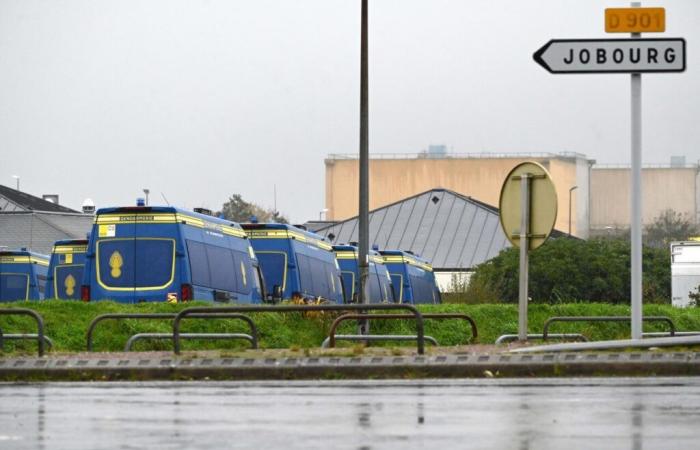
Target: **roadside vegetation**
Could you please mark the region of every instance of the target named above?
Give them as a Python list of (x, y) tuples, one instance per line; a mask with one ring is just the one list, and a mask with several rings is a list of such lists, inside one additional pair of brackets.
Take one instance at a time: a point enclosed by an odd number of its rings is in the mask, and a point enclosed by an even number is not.
[[(38, 311), (45, 319), (45, 332), (55, 343), (52, 353), (85, 351), (87, 327), (92, 319), (101, 314), (120, 312), (144, 313), (149, 312), (176, 312), (187, 306), (207, 304), (196, 302), (188, 305), (156, 304), (125, 305), (108, 302), (83, 303), (76, 301), (62, 301), (53, 300), (40, 302), (21, 302), (3, 305), (3, 307), (27, 307)], [(324, 314), (304, 317), (301, 313), (280, 314), (251, 314), (260, 332), (260, 348), (289, 348), (296, 349), (319, 348), (335, 315)], [(492, 344), (499, 335), (517, 333), (517, 304), (444, 304), (420, 306), (423, 312), (457, 312), (469, 314), (478, 324), (479, 336), (475, 343)], [(171, 320), (122, 320), (101, 322), (94, 332), (94, 351), (122, 351), (128, 338), (135, 333), (150, 332), (171, 333)], [(544, 322), (549, 317), (561, 315), (630, 315), (628, 306), (597, 303), (558, 304), (532, 304), (529, 311), (530, 331), (540, 333)], [(582, 333), (591, 340), (629, 338), (629, 327), (625, 323), (562, 324), (551, 326), (551, 333)], [(435, 321), (426, 319), (426, 333), (436, 338), (441, 345), (459, 345), (468, 343), (470, 336), (469, 327), (465, 322), (457, 320)], [(700, 330), (700, 308), (679, 309), (666, 305), (645, 305), (644, 315), (666, 315), (672, 318), (679, 330)], [(183, 322), (182, 332), (248, 332), (246, 324), (235, 320), (207, 320), (189, 319)], [(371, 331), (378, 334), (415, 334), (415, 326), (411, 320), (403, 321), (373, 321)], [(243, 341), (203, 341), (183, 341), (183, 348), (187, 350), (226, 349), (244, 350), (249, 345)], [(35, 333), (36, 329), (32, 320), (18, 316), (0, 316), (0, 327), (4, 333)], [(36, 348), (35, 342), (16, 343), (7, 341), (2, 355), (25, 353), (32, 354)], [(172, 347), (169, 341), (138, 342), (133, 350), (168, 350)], [(645, 331), (667, 331), (664, 323), (644, 324)], [(348, 322), (339, 329), (339, 334), (355, 334), (354, 323)], [(394, 343), (382, 345), (413, 346), (410, 342)], [(352, 347), (352, 343), (339, 343), (339, 346)]]

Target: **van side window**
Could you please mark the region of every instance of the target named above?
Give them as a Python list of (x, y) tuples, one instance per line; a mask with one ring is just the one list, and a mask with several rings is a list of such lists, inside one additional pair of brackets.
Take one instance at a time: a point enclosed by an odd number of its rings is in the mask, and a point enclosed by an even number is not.
[(233, 266), (237, 281), (235, 291), (244, 294), (250, 293), (252, 284), (257, 275), (255, 273), (252, 269), (252, 265), (249, 257), (246, 253), (234, 250), (232, 250), (231, 253), (234, 259), (234, 268)]
[(297, 267), (299, 275), (300, 283), (300, 290), (304, 293), (310, 295), (315, 295), (313, 281), (313, 276), (311, 272), (309, 259), (307, 256), (296, 253), (297, 263)]
[(210, 271), (211, 282), (210, 287), (217, 290), (233, 292), (238, 291), (236, 282), (238, 277), (236, 264), (230, 250), (226, 248), (210, 245), (206, 245), (206, 250)]
[(207, 287), (211, 286), (209, 266), (205, 246), (204, 244), (195, 241), (187, 240), (187, 245), (189, 257), (191, 275), (192, 279), (192, 284)]

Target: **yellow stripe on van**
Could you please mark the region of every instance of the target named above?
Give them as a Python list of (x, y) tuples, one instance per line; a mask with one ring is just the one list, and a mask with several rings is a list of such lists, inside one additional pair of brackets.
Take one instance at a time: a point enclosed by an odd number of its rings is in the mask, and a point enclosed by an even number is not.
[(52, 253), (57, 254), (64, 254), (81, 253), (85, 253), (87, 250), (87, 245), (78, 246), (64, 245), (54, 246)]
[(383, 261), (386, 263), (405, 263), (410, 265), (415, 266), (427, 271), (432, 272), (432, 266), (428, 264), (417, 261), (416, 259), (399, 255), (391, 255), (387, 256), (383, 256)]
[(341, 252), (336, 252), (336, 258), (339, 259), (356, 259), (358, 258), (357, 254), (353, 251), (339, 251)]
[(200, 228), (210, 228), (225, 234), (243, 238), (247, 235), (242, 229), (208, 221), (182, 213), (155, 213), (151, 214), (145, 213), (127, 213), (123, 214), (108, 214), (100, 215), (95, 218), (95, 223), (102, 225), (137, 224), (183, 224), (193, 226)]
[(289, 230), (254, 229), (250, 229), (245, 231), (250, 239), (293, 239), (313, 245), (325, 250), (330, 251), (332, 250), (332, 245), (320, 240), (305, 236), (304, 234)]
[(0, 263), (20, 264), (21, 263), (30, 263), (31, 261), (29, 256), (0, 256)]
[(105, 214), (96, 216), (95, 223), (100, 224), (133, 224), (138, 223), (151, 224), (155, 223), (162, 224), (171, 224), (176, 223), (177, 219), (176, 214), (170, 213), (124, 213), (122, 214)]

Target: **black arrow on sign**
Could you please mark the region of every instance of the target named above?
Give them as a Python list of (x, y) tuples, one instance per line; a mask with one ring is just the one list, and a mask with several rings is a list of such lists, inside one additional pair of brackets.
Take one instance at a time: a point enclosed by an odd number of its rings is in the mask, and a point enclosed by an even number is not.
[(542, 56), (555, 40), (551, 40), (548, 42), (534, 53), (533, 56), (534, 61), (551, 73), (554, 73), (551, 68), (544, 60)]

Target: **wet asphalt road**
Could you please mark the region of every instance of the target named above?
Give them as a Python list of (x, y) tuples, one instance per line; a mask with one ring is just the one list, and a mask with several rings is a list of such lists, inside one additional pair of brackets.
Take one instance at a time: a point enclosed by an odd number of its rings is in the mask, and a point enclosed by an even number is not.
[(700, 449), (700, 378), (597, 379), (556, 379), (276, 382), (188, 382), (0, 384), (0, 449), (217, 449), (221, 448), (350, 449), (462, 448), (479, 449)]

